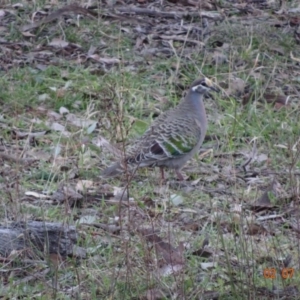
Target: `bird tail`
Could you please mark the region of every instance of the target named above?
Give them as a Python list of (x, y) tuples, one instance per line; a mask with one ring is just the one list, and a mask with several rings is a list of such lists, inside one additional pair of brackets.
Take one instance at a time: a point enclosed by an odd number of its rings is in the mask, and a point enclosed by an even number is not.
[(118, 175), (124, 172), (124, 168), (122, 166), (120, 162), (117, 162), (102, 171), (101, 176), (106, 177), (113, 177)]

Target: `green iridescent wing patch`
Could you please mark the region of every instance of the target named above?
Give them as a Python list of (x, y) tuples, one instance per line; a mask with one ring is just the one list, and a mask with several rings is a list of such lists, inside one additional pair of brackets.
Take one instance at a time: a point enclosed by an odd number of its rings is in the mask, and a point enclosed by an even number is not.
[(192, 137), (183, 137), (179, 135), (175, 135), (175, 136), (170, 137), (166, 140), (163, 142), (163, 146), (168, 153), (172, 156), (179, 156), (189, 152), (194, 148), (197, 143), (197, 141), (195, 137), (191, 138)]

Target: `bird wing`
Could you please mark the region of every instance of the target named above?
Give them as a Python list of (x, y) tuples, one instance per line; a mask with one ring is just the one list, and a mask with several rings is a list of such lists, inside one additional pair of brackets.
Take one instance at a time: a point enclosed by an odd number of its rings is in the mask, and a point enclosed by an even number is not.
[(193, 150), (201, 138), (201, 127), (199, 122), (195, 119), (190, 120), (177, 118), (175, 121), (170, 120), (153, 124), (144, 134), (132, 147), (128, 152), (127, 159), (127, 163), (132, 164), (139, 164), (139, 166), (154, 166), (159, 161), (177, 158)]

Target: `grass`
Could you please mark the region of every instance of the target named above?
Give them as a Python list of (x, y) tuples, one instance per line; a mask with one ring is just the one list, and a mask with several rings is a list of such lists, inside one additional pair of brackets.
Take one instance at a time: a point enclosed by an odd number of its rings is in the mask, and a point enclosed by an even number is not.
[[(288, 54), (293, 51), (294, 56), (300, 57), (300, 52), (291, 32), (265, 23), (253, 26), (238, 25), (233, 19), (212, 25), (216, 33), (209, 38), (205, 49), (196, 49), (178, 42), (171, 44), (158, 42), (147, 36), (143, 47), (171, 49), (175, 55), (161, 56), (157, 55), (141, 56), (141, 50), (136, 45), (136, 25), (81, 19), (79, 27), (63, 22), (54, 22), (37, 29), (33, 38), (25, 38), (17, 29), (29, 19), (30, 6), (23, 2), (26, 8), (15, 20), (14, 25), (7, 25), (6, 40), (11, 42), (30, 41), (33, 46), (10, 52), (20, 60), (21, 54), (34, 55), (36, 62), (17, 65), (2, 73), (0, 79), (0, 115), (2, 151), (23, 158), (37, 158), (37, 162), (26, 166), (4, 160), (0, 168), (0, 215), (3, 222), (22, 220), (39, 220), (76, 224), (79, 232), (79, 245), (87, 250), (87, 258), (77, 261), (75, 257), (68, 258), (57, 267), (53, 267), (46, 256), (26, 265), (21, 258), (0, 264), (1, 278), (6, 296), (10, 298), (67, 299), (141, 299), (154, 290), (162, 296), (153, 299), (203, 299), (210, 292), (218, 293), (219, 299), (265, 299), (267, 291), (272, 294), (273, 299), (280, 299), (294, 286), (299, 286), (299, 243), (296, 232), (290, 225), (298, 222), (299, 184), (299, 115), (297, 66)], [(159, 170), (140, 170), (129, 183), (124, 177), (105, 180), (99, 177), (100, 170), (114, 162), (116, 157), (107, 149), (96, 146), (91, 142), (100, 135), (122, 147), (144, 132), (153, 119), (163, 111), (176, 105), (189, 84), (202, 74), (212, 78), (222, 89), (221, 93), (205, 100), (209, 120), (208, 137), (203, 150), (214, 149), (201, 158), (194, 158), (185, 169), (190, 178), (186, 184), (181, 186), (173, 180), (173, 171), (167, 172), (168, 180), (166, 184), (159, 184)], [(52, 193), (69, 186), (74, 192), (80, 180), (90, 180), (94, 185), (93, 197), (87, 190), (77, 206), (71, 206), (72, 201), (52, 201), (26, 196), (26, 192)], [(143, 228), (152, 228), (163, 241), (171, 245), (185, 257), (182, 271), (165, 275), (166, 259), (162, 257), (165, 250), (142, 234)], [(255, 212), (251, 206), (262, 194), (275, 176), (286, 196), (275, 195), (271, 200), (272, 206)], [(78, 61), (78, 57), (87, 53), (92, 46), (98, 47), (98, 56), (121, 59), (120, 64), (113, 65), (100, 63), (90, 59)], [(274, 95), (281, 94), (288, 96), (290, 105), (279, 108), (263, 100), (266, 90)], [(14, 131), (31, 133), (49, 130), (51, 122), (64, 126), (65, 132), (53, 129), (37, 138), (16, 138)], [(47, 48), (48, 41), (57, 38), (82, 46), (74, 50)], [(118, 203), (118, 195), (106, 200), (104, 194), (125, 186), (134, 204), (125, 201)], [(291, 263), (286, 266), (296, 270), (292, 279), (283, 280), (280, 274), (287, 256), (291, 256)], [(242, 104), (245, 88), (236, 90), (232, 76), (241, 79), (249, 91), (250, 99), (246, 105)], [(53, 55), (40, 58), (34, 48), (42, 44)], [(274, 280), (264, 278), (263, 270), (267, 268), (275, 268), (278, 274)], [(215, 51), (223, 53), (228, 58), (223, 64), (216, 64), (212, 55)], [(50, 271), (36, 280), (15, 284), (31, 275), (36, 276), (49, 267)], [(241, 166), (253, 155), (245, 175)], [(209, 241), (205, 256), (201, 251), (205, 239)], [(62, 106), (70, 111), (64, 116), (58, 114)], [(183, 201), (180, 205), (171, 201), (174, 196)], [(42, 9), (47, 2), (40, 2), (36, 6)], [(109, 231), (113, 226), (120, 227), (115, 231)], [(184, 250), (177, 249), (184, 242)], [(216, 40), (221, 47), (213, 46)], [(74, 114), (73, 119), (67, 119), (70, 114)]]

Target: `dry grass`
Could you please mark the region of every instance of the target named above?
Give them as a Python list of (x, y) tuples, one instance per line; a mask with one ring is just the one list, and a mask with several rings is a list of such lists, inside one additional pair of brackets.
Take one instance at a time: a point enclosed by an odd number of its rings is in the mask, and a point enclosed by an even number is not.
[[(287, 3), (286, 21), (272, 14), (278, 7), (246, 6), (248, 15), (238, 6), (226, 2), (217, 4), (220, 9), (226, 7), (226, 18), (218, 22), (208, 19), (201, 24), (200, 19), (184, 19), (180, 28), (180, 20), (163, 18), (131, 17), (131, 21), (107, 16), (108, 7), (103, 4), (100, 15), (95, 19), (87, 15), (78, 20), (72, 11), (52, 22), (42, 24), (28, 34), (20, 30), (35, 13), (50, 6), (51, 11), (64, 4), (36, 3), (35, 7), (24, 1), (21, 7), (5, 2), (0, 37), (4, 39), (0, 96), (1, 156), (0, 176), (1, 198), (0, 214), (4, 224), (21, 220), (43, 220), (77, 225), (80, 238), (78, 244), (87, 250), (88, 257), (79, 261), (74, 257), (65, 258), (61, 264), (53, 266), (46, 254), (33, 261), (25, 262), (18, 256), (0, 264), (3, 291), (9, 299), (20, 297), (42, 299), (252, 299), (299, 299), (300, 263), (299, 226), (299, 177), (300, 173), (299, 122), (299, 64), (300, 52), (296, 34), (297, 26), (291, 26), (291, 18), (296, 17), (289, 9), (298, 6), (296, 1)], [(175, 105), (191, 82), (203, 74), (212, 78), (223, 92), (205, 100), (209, 122), (208, 135), (202, 150), (184, 169), (189, 178), (183, 185), (176, 182), (170, 170), (166, 184), (159, 183), (159, 170), (139, 170), (134, 178), (123, 177), (106, 180), (99, 177), (100, 170), (116, 160), (111, 147), (122, 149), (134, 138), (141, 135), (154, 118), (166, 109)], [(54, 193), (65, 187), (84, 195), (76, 206), (72, 197), (58, 202)], [(274, 267), (278, 273), (275, 279), (264, 278), (263, 271)], [(293, 268), (293, 278), (283, 279), (279, 272), (285, 268)], [(28, 191), (52, 195), (46, 200), (29, 196)], [(96, 146), (99, 136), (110, 142), (110, 148)], [(184, 37), (190, 41), (168, 40), (166, 36)], [(23, 165), (24, 161), (33, 158), (37, 161)], [(90, 188), (80, 188), (83, 179)], [(35, 17), (40, 20), (44, 15), (40, 12)], [(200, 41), (205, 43), (205, 48), (198, 47)], [(70, 44), (61, 47), (63, 41)], [(175, 5), (171, 10), (180, 9)]]

